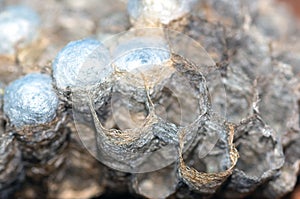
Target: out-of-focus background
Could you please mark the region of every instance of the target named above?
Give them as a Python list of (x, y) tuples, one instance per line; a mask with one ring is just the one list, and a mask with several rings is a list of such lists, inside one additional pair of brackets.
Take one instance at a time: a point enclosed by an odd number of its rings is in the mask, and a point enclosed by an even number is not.
[(279, 0), (282, 2), (287, 3), (290, 8), (295, 14), (296, 16), (300, 18), (300, 1), (298, 0)]
[[(279, 0), (282, 2), (287, 4), (289, 8), (295, 15), (295, 16), (299, 18), (299, 24), (300, 22), (300, 0)], [(300, 179), (298, 179), (298, 185), (295, 190), (291, 195), (291, 199), (300, 199), (300, 187), (299, 183)]]

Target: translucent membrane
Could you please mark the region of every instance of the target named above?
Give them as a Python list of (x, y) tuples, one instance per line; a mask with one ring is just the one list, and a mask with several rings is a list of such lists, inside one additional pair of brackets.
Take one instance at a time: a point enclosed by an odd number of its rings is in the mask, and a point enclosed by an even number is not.
[[(110, 63), (102, 66), (100, 73), (104, 73), (108, 70), (113, 70), (111, 75), (103, 79), (100, 74), (98, 84), (86, 86), (72, 90), (73, 111), (78, 132), (83, 142), (93, 155), (104, 164), (117, 170), (134, 173), (140, 173), (158, 170), (169, 165), (178, 159), (179, 133), (184, 129), (187, 133), (184, 140), (185, 145), (184, 150), (185, 152), (202, 131), (197, 130), (202, 126), (203, 115), (217, 115), (222, 117), (226, 111), (219, 107), (214, 107), (211, 103), (213, 99), (209, 92), (214, 86), (222, 87), (215, 65), (201, 45), (181, 33), (165, 29), (151, 28), (135, 29), (117, 35), (103, 42), (102, 46), (87, 57), (95, 57), (105, 46), (110, 53), (111, 59)], [(213, 147), (217, 142), (222, 131), (204, 135), (204, 147), (200, 148), (200, 156), (204, 157)], [(81, 68), (80, 74), (89, 74), (87, 65), (100, 64), (87, 59)], [(225, 96), (225, 89), (224, 92), (219, 92), (218, 96)], [(84, 78), (89, 79), (89, 75)], [(90, 130), (85, 130), (85, 126)]]

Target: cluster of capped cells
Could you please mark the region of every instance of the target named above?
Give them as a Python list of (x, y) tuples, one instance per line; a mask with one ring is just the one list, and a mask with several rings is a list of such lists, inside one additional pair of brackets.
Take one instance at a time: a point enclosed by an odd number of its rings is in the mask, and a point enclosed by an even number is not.
[[(292, 44), (294, 39), (283, 40), (288, 36), (299, 39), (299, 28), (283, 30), (287, 23), (294, 22), (274, 1), (268, 0), (270, 6), (259, 1), (199, 0), (128, 0), (125, 15), (113, 15), (110, 26), (127, 32), (106, 32), (98, 36), (102, 41), (91, 35), (68, 43), (57, 52), (50, 65), (31, 73), (25, 72), (7, 85), (0, 83), (0, 198), (19, 197), (22, 191), (30, 196), (30, 184), (26, 186), (26, 179), (41, 186), (46, 198), (76, 196), (89, 198), (101, 195), (107, 189), (115, 189), (120, 192), (128, 191), (147, 198), (197, 198), (207, 196), (227, 198), (243, 198), (248, 196), (270, 198), (280, 198), (294, 189), (299, 171), (300, 154), (297, 146), (300, 137), (299, 110), (299, 89), (300, 45), (290, 54), (290, 48), (283, 44)], [(21, 5), (3, 7), (0, 0), (0, 61), (12, 62), (17, 71), (25, 67), (26, 53), (43, 44), (42, 18), (31, 8)], [(91, 190), (68, 179), (59, 181), (68, 171), (89, 168), (79, 176), (97, 188)], [(68, 161), (72, 150), (82, 153), (78, 146), (85, 147), (91, 155), (102, 163), (89, 160), (85, 163)], [(71, 143), (79, 140), (83, 142), (74, 147)], [(130, 28), (123, 20), (129, 16)]]

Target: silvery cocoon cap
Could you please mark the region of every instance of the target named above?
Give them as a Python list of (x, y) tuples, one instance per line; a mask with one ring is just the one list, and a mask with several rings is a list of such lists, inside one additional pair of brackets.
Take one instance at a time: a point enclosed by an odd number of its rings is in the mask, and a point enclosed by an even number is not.
[(166, 42), (162, 38), (154, 37), (153, 38), (149, 37), (137, 37), (121, 44), (115, 49), (114, 54), (115, 60), (114, 64), (115, 64), (118, 70), (125, 71), (134, 71), (135, 69), (144, 70), (143, 66), (144, 67), (153, 67), (154, 65), (158, 65), (162, 64), (170, 59), (171, 55), (170, 56), (170, 51)]
[(52, 80), (50, 76), (44, 74), (40, 74), (36, 73), (27, 75), (13, 82), (5, 89), (4, 102), (4, 112), (8, 117), (11, 123), (12, 124), (17, 127), (21, 127), (27, 125), (34, 125), (43, 124), (47, 123), (51, 121), (55, 118), (59, 102), (56, 94), (52, 87)]
[(168, 0), (164, 1), (150, 0), (129, 0), (128, 3), (128, 12), (131, 18), (131, 20), (136, 21), (154, 22), (153, 23), (159, 22), (163, 24), (167, 24), (173, 20), (175, 20), (185, 15), (190, 12), (193, 6), (197, 1), (198, 0)]
[(110, 60), (109, 52), (102, 43), (96, 40), (92, 39), (85, 39), (68, 43), (57, 55), (52, 65), (53, 69), (53, 74), (54, 80), (58, 89), (62, 90), (66, 90), (68, 88), (72, 89), (81, 88), (89, 86), (93, 86), (95, 84), (100, 83), (108, 76), (112, 73), (112, 67), (107, 66)]
[[(89, 109), (87, 105), (86, 92), (91, 90), (96, 96), (96, 107), (101, 108), (106, 102), (109, 97), (111, 84), (110, 83), (110, 77), (114, 69), (109, 65), (110, 59), (110, 53), (102, 43), (93, 39), (85, 39), (83, 40), (73, 41), (66, 45), (57, 55), (52, 65), (54, 81), (59, 92), (61, 94), (68, 98), (67, 101), (72, 103), (73, 115), (77, 116), (81, 122), (86, 122), (87, 117), (86, 113), (89, 113)], [(72, 94), (72, 100), (69, 99), (69, 90)]]
[[(172, 72), (169, 67), (165, 67), (164, 65), (171, 65), (167, 62), (169, 62), (171, 58), (171, 53), (168, 45), (164, 38), (156, 35), (152, 35), (154, 36), (136, 37), (132, 38), (119, 44), (113, 51), (113, 59), (112, 63), (117, 71), (125, 72), (119, 76), (115, 75), (116, 82), (114, 86), (114, 90), (122, 93), (126, 93), (131, 95), (134, 93), (139, 93), (145, 100), (145, 80), (151, 89), (158, 86), (164, 80), (169, 77)], [(135, 96), (136, 99), (139, 96)], [(144, 101), (143, 99), (138, 101)]]
[(0, 14), (0, 42), (1, 40), (0, 47), (0, 54), (6, 55), (10, 55), (15, 53), (16, 47), (24, 47), (32, 42), (37, 38), (38, 34), (38, 30), (40, 22), (39, 16), (35, 12), (29, 8), (24, 6), (11, 6), (4, 9)]
[(50, 76), (45, 74), (34, 73), (25, 76), (13, 82), (6, 88), (4, 98), (4, 112), (10, 120), (7, 126), (7, 131), (15, 133), (16, 138), (19, 142), (22, 153), (23, 159), (29, 163), (34, 163), (37, 171), (40, 165), (42, 167), (47, 164), (47, 170), (57, 167), (56, 161), (53, 159), (60, 159), (59, 152), (63, 150), (67, 144), (66, 140), (68, 136), (68, 130), (64, 124), (65, 120), (63, 106), (59, 106), (59, 100), (52, 86), (52, 80)]

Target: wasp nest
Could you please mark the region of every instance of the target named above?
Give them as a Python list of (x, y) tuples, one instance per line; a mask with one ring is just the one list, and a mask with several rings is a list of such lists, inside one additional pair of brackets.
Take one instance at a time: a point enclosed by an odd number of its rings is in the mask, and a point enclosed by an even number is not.
[(0, 1), (0, 26), (3, 30), (0, 35), (3, 41), (0, 46), (0, 197), (53, 198), (94, 198), (103, 194), (104, 198), (109, 195), (154, 198), (243, 198), (247, 197), (266, 198), (280, 198), (293, 191), (299, 174), (300, 152), (299, 148), (300, 132), (300, 83), (299, 79), (300, 61), (299, 27), (297, 23), (284, 7), (273, 0), (260, 1), (240, 0), (168, 0), (164, 1), (136, 0), (106, 2), (90, 0), (85, 3), (72, 1), (50, 1), (46, 4), (33, 0), (28, 2), (29, 8), (21, 6), (2, 7), (12, 3)]

